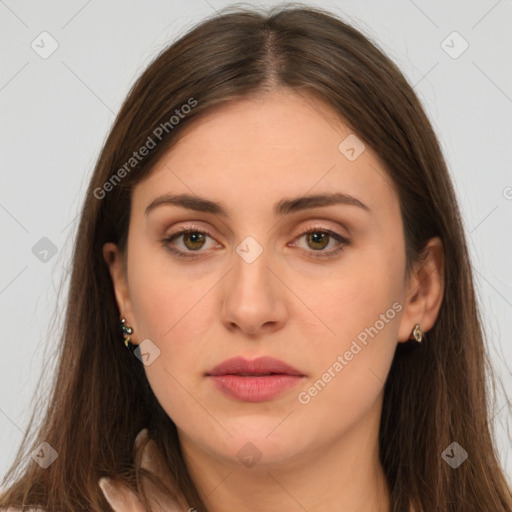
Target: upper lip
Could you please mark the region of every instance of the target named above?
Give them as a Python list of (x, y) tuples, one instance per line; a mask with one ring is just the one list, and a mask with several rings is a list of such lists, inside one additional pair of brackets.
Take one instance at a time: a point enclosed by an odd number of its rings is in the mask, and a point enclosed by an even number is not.
[(269, 356), (265, 356), (250, 360), (244, 358), (239, 356), (228, 359), (216, 366), (207, 373), (208, 376), (233, 375), (253, 375), (282, 374), (304, 376), (302, 372), (282, 361)]

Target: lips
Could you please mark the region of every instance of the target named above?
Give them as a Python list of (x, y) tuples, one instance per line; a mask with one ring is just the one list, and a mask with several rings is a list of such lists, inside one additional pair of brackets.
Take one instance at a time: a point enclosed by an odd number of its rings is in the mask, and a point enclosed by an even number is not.
[(227, 360), (216, 366), (206, 374), (209, 376), (236, 375), (243, 376), (260, 376), (276, 374), (298, 376), (305, 376), (302, 372), (284, 362), (269, 356), (265, 356), (252, 360), (248, 360), (241, 357), (235, 357)]
[(206, 375), (219, 391), (231, 399), (244, 402), (262, 402), (272, 400), (300, 383), (305, 376), (302, 372), (284, 362), (268, 356), (248, 360), (241, 357), (237, 357), (227, 360), (210, 370)]

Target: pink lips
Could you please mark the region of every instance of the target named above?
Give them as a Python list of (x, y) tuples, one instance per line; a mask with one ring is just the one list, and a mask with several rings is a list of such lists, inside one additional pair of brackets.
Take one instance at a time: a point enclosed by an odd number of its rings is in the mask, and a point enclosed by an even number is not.
[(305, 375), (295, 368), (275, 358), (267, 356), (251, 360), (240, 357), (231, 358), (216, 366), (206, 374), (210, 378), (220, 391), (233, 398), (248, 402), (259, 402), (271, 399), (300, 382)]

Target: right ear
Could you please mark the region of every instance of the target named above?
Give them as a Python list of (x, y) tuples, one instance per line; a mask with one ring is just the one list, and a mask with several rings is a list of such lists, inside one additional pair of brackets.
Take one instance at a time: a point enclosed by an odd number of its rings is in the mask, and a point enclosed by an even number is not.
[(103, 256), (108, 266), (114, 289), (116, 300), (121, 316), (126, 318), (127, 325), (133, 326), (134, 320), (131, 301), (128, 288), (127, 274), (123, 257), (116, 244), (109, 242), (104, 244), (103, 249)]

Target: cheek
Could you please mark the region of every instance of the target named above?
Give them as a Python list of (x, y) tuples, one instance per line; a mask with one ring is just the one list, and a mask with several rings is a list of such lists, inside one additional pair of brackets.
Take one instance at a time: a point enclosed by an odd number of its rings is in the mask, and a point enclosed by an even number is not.
[(298, 391), (296, 399), (297, 424), (307, 425), (311, 432), (326, 432), (334, 439), (343, 432), (347, 432), (374, 409), (381, 395), (393, 358), (397, 342), (398, 322), (401, 307), (398, 302), (391, 303), (387, 293), (376, 295), (374, 290), (365, 300), (362, 292), (357, 300), (348, 300), (346, 295), (339, 295), (333, 298), (346, 305), (344, 309), (326, 319), (336, 334), (324, 336), (322, 343), (316, 343), (316, 349), (312, 355), (315, 359), (315, 370), (306, 383)]
[[(401, 305), (397, 302), (401, 300), (403, 267), (403, 262), (398, 256), (394, 256), (392, 249), (374, 244), (374, 246), (351, 252), (343, 259), (339, 266), (333, 266), (328, 275), (317, 279), (297, 279), (294, 290), (299, 297), (304, 297), (307, 304), (316, 315), (319, 323), (329, 329), (322, 328), (323, 339), (336, 350), (342, 349), (361, 333), (364, 342), (364, 334), (369, 328), (375, 335), (374, 327), (384, 335), (379, 338), (393, 337), (393, 332), (397, 332), (398, 315)], [(318, 338), (313, 329), (310, 333), (311, 339)]]
[(310, 344), (314, 341), (315, 373), (303, 389), (303, 400), (297, 400), (317, 422), (330, 421), (326, 415), (336, 416), (336, 421), (349, 421), (358, 417), (373, 404), (383, 387), (396, 349), (400, 315), (403, 307), (400, 302), (401, 282), (400, 278), (403, 274), (403, 260), (389, 256), (385, 252), (369, 251), (368, 256), (363, 255), (346, 263), (347, 268), (336, 277), (332, 277), (324, 285), (321, 294), (310, 294), (307, 302), (329, 329), (319, 338), (317, 326), (311, 326), (310, 331), (306, 336)]
[[(133, 253), (133, 260), (137, 262), (129, 270), (130, 294), (139, 337), (149, 338), (153, 341), (162, 349), (176, 340), (196, 340), (202, 324), (197, 321), (197, 317), (204, 317), (205, 311), (204, 299), (215, 282), (215, 276), (193, 276), (180, 265), (172, 262), (163, 248), (148, 249), (134, 248)], [(187, 334), (183, 339), (184, 329)]]
[(196, 387), (203, 369), (199, 355), (205, 353), (201, 345), (208, 322), (206, 310), (213, 307), (208, 301), (207, 291), (212, 287), (211, 279), (192, 281), (174, 268), (156, 265), (142, 266), (133, 269), (129, 277), (132, 294), (133, 311), (137, 324), (137, 342), (148, 338), (155, 344), (159, 351), (158, 357), (144, 368), (149, 383), (158, 401), (169, 417), (187, 431), (197, 428), (197, 418), (204, 418), (204, 411), (195, 399), (197, 392)]
[[(160, 353), (153, 363), (144, 368), (155, 393), (161, 402), (174, 397), (178, 400), (183, 391), (178, 382), (190, 389), (192, 379), (197, 379), (206, 369), (199, 355), (205, 355), (205, 347), (208, 331), (212, 324), (213, 307), (211, 289), (219, 279), (215, 276), (192, 277), (176, 264), (171, 264), (166, 256), (149, 250), (135, 247), (133, 251), (133, 261), (140, 262), (129, 269), (130, 294), (132, 298), (132, 306), (136, 324), (135, 336), (137, 341), (148, 339), (157, 346)], [(141, 262), (152, 262), (149, 265)]]

